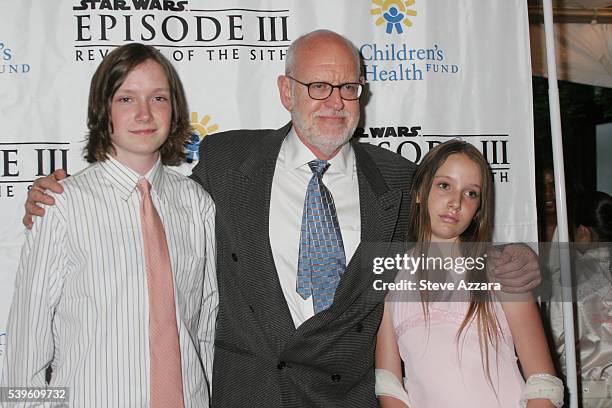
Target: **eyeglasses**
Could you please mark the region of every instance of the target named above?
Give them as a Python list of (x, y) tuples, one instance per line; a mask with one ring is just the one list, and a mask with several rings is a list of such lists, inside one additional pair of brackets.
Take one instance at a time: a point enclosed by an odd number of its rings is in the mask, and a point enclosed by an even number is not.
[(310, 98), (317, 100), (323, 100), (328, 98), (333, 92), (334, 88), (339, 88), (340, 96), (343, 100), (358, 100), (363, 90), (363, 84), (355, 82), (341, 84), (339, 85), (334, 85), (324, 82), (318, 82), (304, 83), (288, 75), (286, 76), (302, 85), (307, 87)]

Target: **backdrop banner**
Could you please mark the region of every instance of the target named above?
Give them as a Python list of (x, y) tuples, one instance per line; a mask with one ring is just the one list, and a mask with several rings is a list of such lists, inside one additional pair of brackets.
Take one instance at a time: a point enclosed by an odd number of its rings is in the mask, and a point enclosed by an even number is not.
[(478, 147), (490, 163), (497, 189), (495, 241), (537, 241), (530, 55), (526, 0), (405, 0), (335, 0), (265, 0), (257, 1), (235, 0), (58, 0), (52, 1), (0, 0), (0, 263), (0, 355), (5, 342), (3, 334), (24, 234), (22, 224), (23, 204), (33, 180), (62, 167), (72, 174), (87, 165), (81, 156), (86, 136), (86, 111), (90, 78), (106, 54), (118, 46), (135, 41), (156, 46), (176, 65), (188, 94), (193, 130), (187, 158), (180, 170), (188, 175), (198, 159), (198, 144), (210, 133), (239, 128), (278, 128), (290, 120), (277, 95), (276, 77), (283, 72), (287, 46), (301, 34), (325, 27), (347, 36), (362, 53), (367, 84), (361, 121), (355, 136), (362, 142), (379, 145), (418, 163), (429, 148), (453, 138), (462, 138)]

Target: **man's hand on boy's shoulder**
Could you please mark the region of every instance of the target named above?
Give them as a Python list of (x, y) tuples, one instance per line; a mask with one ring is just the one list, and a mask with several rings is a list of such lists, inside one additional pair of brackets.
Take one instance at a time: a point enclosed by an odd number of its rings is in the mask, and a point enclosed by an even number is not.
[(52, 197), (45, 193), (46, 190), (50, 190), (58, 194), (63, 193), (63, 187), (57, 181), (64, 179), (68, 176), (65, 170), (59, 168), (49, 175), (35, 180), (28, 193), (25, 205), (25, 213), (22, 222), (26, 228), (31, 229), (33, 224), (33, 216), (44, 216), (45, 211), (38, 204), (54, 205), (55, 201)]

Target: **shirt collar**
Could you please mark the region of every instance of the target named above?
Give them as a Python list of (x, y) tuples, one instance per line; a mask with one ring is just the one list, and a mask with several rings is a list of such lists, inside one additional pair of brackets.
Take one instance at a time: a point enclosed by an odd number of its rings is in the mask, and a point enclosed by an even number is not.
[[(283, 143), (279, 157), (286, 170), (298, 169), (305, 165), (309, 162), (317, 158), (311, 150), (303, 144), (293, 127), (292, 127)], [(355, 168), (355, 159), (353, 149), (350, 143), (346, 143), (333, 158), (329, 160), (330, 166), (327, 173), (339, 173), (349, 177), (353, 177)]]
[[(108, 181), (119, 190), (121, 197), (126, 201), (135, 189), (136, 191), (136, 186), (141, 176), (139, 174), (120, 162), (112, 156), (108, 155), (106, 160), (99, 163)], [(151, 192), (161, 198), (164, 186), (161, 158), (159, 158), (150, 171), (144, 177), (151, 183)]]

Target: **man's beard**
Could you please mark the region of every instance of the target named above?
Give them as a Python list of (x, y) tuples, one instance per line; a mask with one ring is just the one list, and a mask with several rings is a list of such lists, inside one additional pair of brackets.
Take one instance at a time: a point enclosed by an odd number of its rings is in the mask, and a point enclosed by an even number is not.
[(355, 120), (344, 129), (344, 131), (334, 136), (322, 134), (316, 127), (315, 121), (318, 116), (333, 116), (342, 117), (348, 120), (350, 115), (346, 110), (329, 112), (323, 110), (314, 113), (312, 117), (312, 122), (308, 123), (302, 115), (294, 111), (291, 114), (293, 124), (297, 131), (306, 139), (308, 143), (322, 152), (329, 155), (345, 144), (350, 140), (356, 129), (358, 120)]

